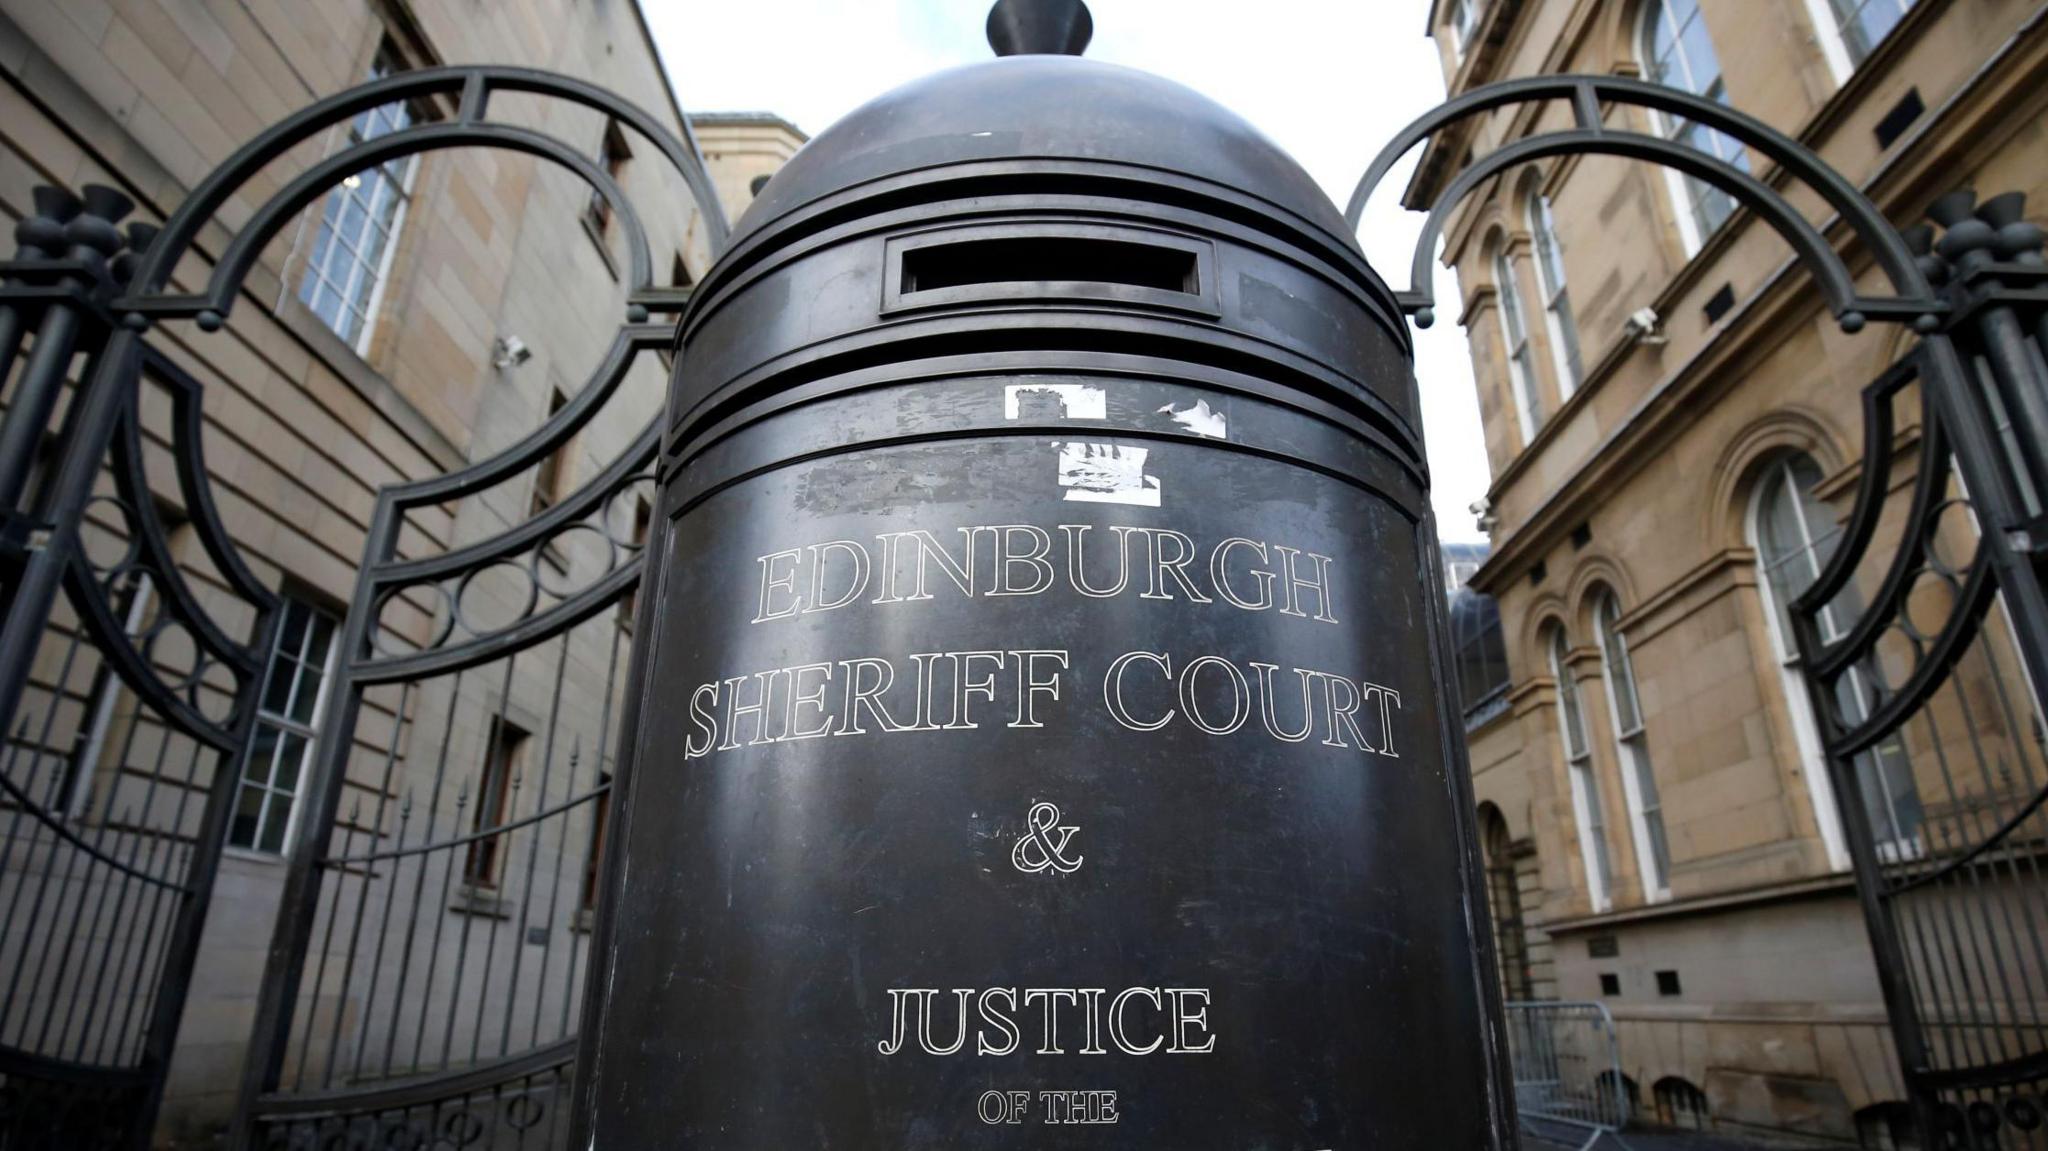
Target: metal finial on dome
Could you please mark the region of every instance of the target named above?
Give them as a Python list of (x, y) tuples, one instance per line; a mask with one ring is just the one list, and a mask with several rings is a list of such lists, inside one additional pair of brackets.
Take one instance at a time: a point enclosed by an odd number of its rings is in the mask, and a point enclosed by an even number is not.
[(1045, 54), (1083, 55), (1092, 36), (1092, 18), (1084, 0), (997, 0), (989, 15), (986, 28), (988, 40), (998, 56)]

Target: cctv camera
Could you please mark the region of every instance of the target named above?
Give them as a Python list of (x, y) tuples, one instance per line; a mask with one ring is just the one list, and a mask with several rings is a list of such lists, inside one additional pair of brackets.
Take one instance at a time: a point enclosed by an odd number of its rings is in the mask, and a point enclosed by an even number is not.
[(1634, 341), (1648, 345), (1663, 345), (1667, 340), (1659, 330), (1660, 318), (1653, 308), (1645, 307), (1637, 310), (1626, 318), (1624, 325), (1626, 335)]
[(532, 350), (517, 336), (499, 337), (494, 348), (493, 366), (501, 370), (521, 365), (532, 358)]

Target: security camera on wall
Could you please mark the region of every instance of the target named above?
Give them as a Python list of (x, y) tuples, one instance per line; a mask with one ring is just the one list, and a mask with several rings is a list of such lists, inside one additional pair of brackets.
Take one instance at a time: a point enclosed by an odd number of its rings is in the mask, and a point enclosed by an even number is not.
[(1653, 308), (1644, 307), (1630, 314), (1624, 322), (1625, 335), (1633, 342), (1651, 346), (1660, 346), (1666, 343), (1668, 339), (1659, 331), (1660, 318)]
[(494, 345), (493, 366), (501, 370), (522, 365), (532, 358), (532, 350), (517, 336), (499, 337)]

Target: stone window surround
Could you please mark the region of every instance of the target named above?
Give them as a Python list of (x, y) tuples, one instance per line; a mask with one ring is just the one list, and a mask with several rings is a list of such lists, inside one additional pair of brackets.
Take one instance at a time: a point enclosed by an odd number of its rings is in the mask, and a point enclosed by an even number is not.
[[(279, 752), (291, 736), (301, 740), (301, 763), (294, 778), (293, 797), (277, 850), (261, 847), (269, 802), (260, 814), (253, 843), (235, 844), (230, 826), (225, 851), (248, 858), (274, 862), (282, 861), (290, 852), (304, 807), (304, 798), (317, 760), (318, 736), (329, 703), (341, 646), (341, 614), (325, 601), (295, 586), (284, 589), (284, 610), (304, 609), (309, 617), (301, 639), (301, 653), (317, 622), (325, 618), (328, 628), (316, 692), (308, 719), (300, 720), (274, 713), (259, 704), (256, 725), (274, 727), (279, 733)], [(243, 789), (254, 785), (275, 793), (267, 781), (274, 776), (274, 768), (264, 784), (252, 784), (248, 776), (257, 744), (253, 739), (233, 766), (237, 776), (235, 802), (238, 807)], [(269, 697), (271, 676), (276, 673), (284, 637), (284, 617), (280, 617), (278, 634), (265, 663), (263, 697)], [(295, 674), (293, 692), (302, 687)]]
[(1585, 717), (1585, 703), (1575, 664), (1591, 653), (1572, 649), (1561, 621), (1544, 628), (1557, 712), (1559, 748), (1563, 756), (1585, 888), (1592, 914), (1602, 914), (1612, 909), (1615, 878), (1600, 771)]
[[(1602, 681), (1607, 693), (1607, 710), (1628, 813), (1644, 901), (1651, 904), (1671, 899), (1668, 833), (1663, 817), (1661, 795), (1655, 780), (1654, 762), (1650, 756), (1633, 666), (1619, 621), (1622, 614), (1617, 593), (1603, 586), (1594, 597), (1593, 621), (1600, 650)], [(1626, 698), (1633, 724), (1625, 725), (1621, 703)]]

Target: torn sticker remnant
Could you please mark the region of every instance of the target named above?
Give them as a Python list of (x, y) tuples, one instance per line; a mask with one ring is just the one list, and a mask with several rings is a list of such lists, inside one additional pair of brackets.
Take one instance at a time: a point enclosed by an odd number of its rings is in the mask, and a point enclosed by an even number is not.
[(1207, 438), (1227, 439), (1227, 426), (1224, 414), (1215, 410), (1203, 399), (1197, 399), (1190, 407), (1182, 408), (1170, 403), (1156, 410), (1167, 415), (1184, 429)]
[(1005, 385), (1004, 416), (1005, 420), (1034, 419), (1089, 419), (1100, 420), (1106, 418), (1106, 395), (1103, 387), (1081, 384), (1028, 383)]
[(1161, 493), (1159, 480), (1143, 471), (1150, 449), (1100, 442), (1058, 442), (1058, 480), (1067, 501), (1113, 503), (1151, 507), (1160, 507)]

